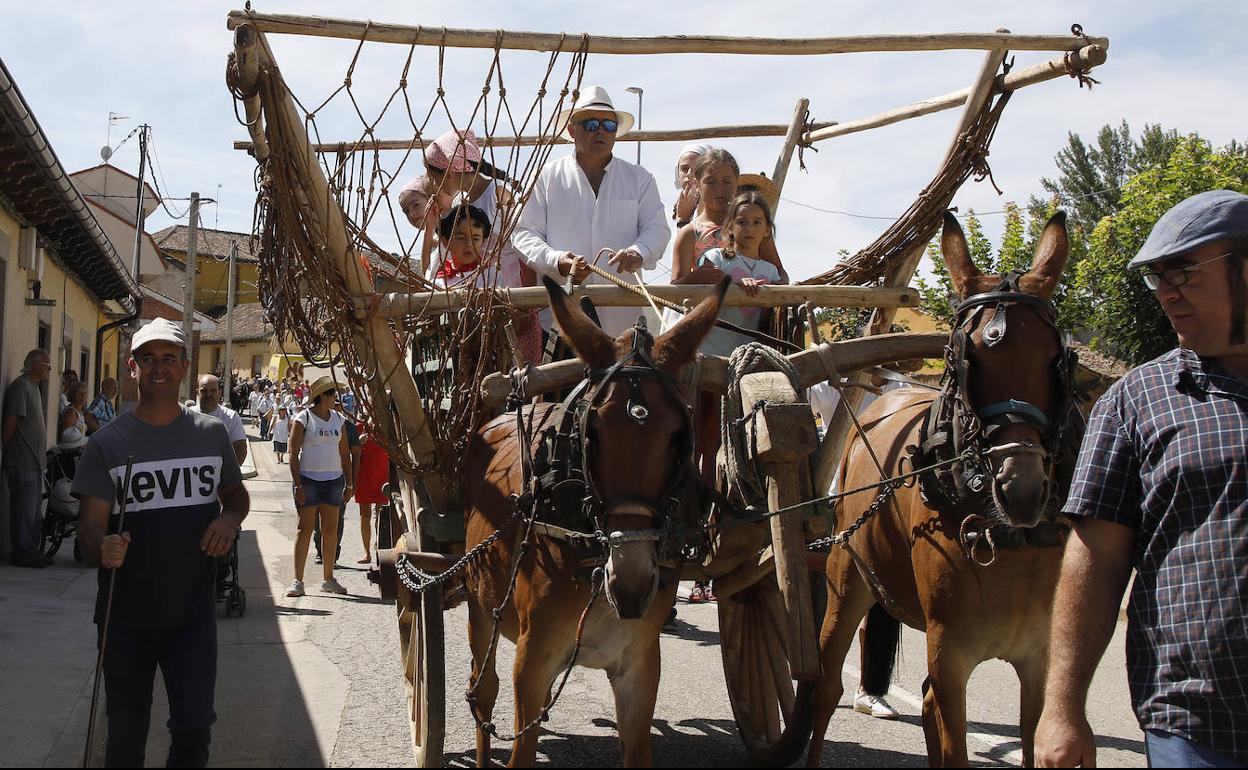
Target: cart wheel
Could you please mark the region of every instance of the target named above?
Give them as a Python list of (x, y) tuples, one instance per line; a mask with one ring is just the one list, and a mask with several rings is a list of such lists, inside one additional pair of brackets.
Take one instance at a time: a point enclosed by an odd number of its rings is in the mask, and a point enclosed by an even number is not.
[[(407, 684), (410, 724), (414, 756), (417, 767), (440, 767), (444, 765), (443, 750), (445, 731), (445, 645), (441, 591), (431, 588), (418, 595), (402, 587), (399, 599), (399, 628), (405, 679)], [(430, 538), (421, 537), (422, 550), (436, 547)]]
[(51, 558), (57, 553), (66, 535), (65, 521), (58, 515), (49, 512), (45, 515), (39, 543), (39, 551), (44, 557)]
[[(729, 698), (739, 733), (751, 757), (761, 765), (775, 767), (790, 765), (800, 757), (806, 746), (812, 727), (814, 681), (794, 682), (788, 664), (786, 615), (780, 590), (773, 572), (754, 585), (717, 602), (722, 655)], [(822, 593), (812, 592), (816, 614), (821, 617), (823, 611)]]

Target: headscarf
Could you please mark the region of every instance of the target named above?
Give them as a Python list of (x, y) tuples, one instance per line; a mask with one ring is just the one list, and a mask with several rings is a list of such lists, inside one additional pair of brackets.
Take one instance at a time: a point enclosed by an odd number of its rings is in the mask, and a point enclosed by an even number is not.
[(705, 143), (690, 143), (683, 147), (677, 157), (675, 171), (675, 188), (679, 190), (682, 189), (682, 184), (680, 170), (680, 159), (686, 155), (691, 153), (700, 156), (704, 155), (712, 149), (712, 145)]
[(461, 132), (452, 130), (441, 135), (424, 149), (424, 157), (426, 165), (444, 172), (461, 173), (473, 173), (482, 160), (481, 150), (477, 139), (471, 128)]

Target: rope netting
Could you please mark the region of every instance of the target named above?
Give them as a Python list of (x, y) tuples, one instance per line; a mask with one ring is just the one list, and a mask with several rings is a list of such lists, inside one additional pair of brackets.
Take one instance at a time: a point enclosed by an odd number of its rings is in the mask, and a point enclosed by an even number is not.
[[(254, 236), (260, 241), (259, 296), (279, 340), (291, 339), (311, 365), (343, 370), (356, 396), (360, 417), (371, 424), (392, 458), (408, 472), (455, 474), (469, 435), (481, 419), (480, 379), (510, 367), (503, 326), (522, 316), (492, 291), (499, 283), (501, 263), (523, 206), (556, 141), (558, 114), (576, 101), (584, 74), (588, 37), (573, 52), (551, 52), (533, 84), (525, 83), (523, 101), (510, 96), (521, 91), (506, 81), (501, 48), (495, 47), (486, 66), (481, 91), (468, 109), (452, 104), (446, 89), (447, 48), (438, 45), (433, 77), (420, 76), (414, 64), (418, 48), (414, 42), (382, 105), (369, 107), (355, 82), (365, 42), (361, 38), (339, 85), (310, 108), (295, 95), (276, 67), (262, 64), (255, 91), (244, 92), (233, 60), (226, 76), (237, 101), (257, 93), (262, 106), (268, 157), (258, 158)], [(470, 128), (480, 137), (484, 159), (498, 172), (489, 193), (495, 196), (491, 231), (477, 265), (452, 286), (467, 293), (462, 311), (425, 315), (415, 302), (392, 328), (399, 350), (412, 352), (411, 363), (437, 451), (433, 462), (418, 466), (402, 448), (404, 428), (393, 415), (385, 385), (397, 373), (376, 371), (365, 320), (358, 315), (350, 279), (332, 266), (327, 217), (342, 216), (347, 248), (380, 291), (437, 292), (453, 287), (432, 281), (428, 261), (441, 262), (433, 247), (437, 216), (409, 219), (398, 203), (403, 182), (424, 172), (424, 150), (432, 140), (450, 130), (462, 136)], [(311, 145), (320, 143), (320, 122), (332, 114), (340, 124), (344, 114), (358, 121), (358, 139), (314, 156), (333, 201), (315, 201), (308, 160)], [(413, 137), (406, 151), (381, 153), (372, 142), (378, 125), (396, 116)], [(463, 176), (448, 172), (435, 182), (430, 197), (459, 198)], [(500, 151), (494, 145), (494, 136), (536, 135), (537, 143)], [(284, 119), (283, 101), (294, 103), (302, 125)], [(465, 67), (457, 66), (456, 77), (462, 80)]]

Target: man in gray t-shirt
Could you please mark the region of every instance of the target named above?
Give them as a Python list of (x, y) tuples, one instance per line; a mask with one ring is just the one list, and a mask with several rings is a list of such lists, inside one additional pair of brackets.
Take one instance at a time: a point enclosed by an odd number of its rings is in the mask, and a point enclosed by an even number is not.
[[(87, 561), (100, 566), (95, 618), (104, 652), (103, 672), (108, 704), (107, 766), (143, 766), (155, 672), (160, 667), (169, 699), (171, 744), (168, 767), (203, 767), (207, 763), (214, 704), (217, 653), (214, 594), (215, 560), (230, 550), (250, 506), (228, 430), (218, 419), (183, 409), (177, 395), (190, 363), (180, 326), (157, 318), (134, 334), (129, 367), (138, 384), (138, 404), (91, 437), (79, 464), (71, 492), (81, 500), (79, 541)], [(133, 460), (129, 484), (125, 484), (128, 458)], [(120, 499), (125, 499), (124, 523), (120, 516)]]
[(39, 384), (47, 379), (51, 363), (47, 352), (34, 348), (25, 357), (22, 373), (6, 389), (2, 433), (3, 447), (3, 472), (8, 486), (10, 521), (13, 539), (12, 565), (39, 568), (51, 563), (39, 553), (41, 529), (40, 509), (43, 470), (46, 466), (46, 439), (45, 406)]

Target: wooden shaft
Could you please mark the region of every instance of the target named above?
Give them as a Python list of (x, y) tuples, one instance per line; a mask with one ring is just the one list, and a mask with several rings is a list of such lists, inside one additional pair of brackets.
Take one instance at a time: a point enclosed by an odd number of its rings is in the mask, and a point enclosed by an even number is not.
[[(270, 113), (266, 115), (270, 130), (286, 131), (285, 139), (301, 149), (290, 159), (299, 165), (311, 189), (296, 191), (304, 193), (313, 218), (323, 231), (326, 243), (325, 262), (339, 274), (353, 296), (362, 297), (372, 290), (367, 275), (351, 247), (343, 212), (333, 196), (329, 184), (309, 144), (303, 120), (287, 91), (278, 104), (268, 106)], [(372, 356), (378, 378), (391, 393), (412, 459), (420, 465), (433, 461), (434, 441), (419, 394), (393, 332), (386, 319), (375, 317), (366, 321), (356, 340), (358, 349)], [(276, 74), (276, 66), (261, 33), (247, 25), (241, 25), (236, 32), (236, 57), (256, 56)], [(256, 91), (257, 82), (240, 82), (243, 92)], [(248, 98), (259, 101), (258, 92)]]
[[(253, 90), (258, 80), (260, 59), (255, 30), (249, 26), (241, 26), (235, 32), (235, 59), (240, 84), (248, 92)], [(253, 155), (258, 163), (264, 163), (269, 158), (269, 150), (264, 127), (262, 108), (258, 94), (250, 93), (243, 100), (245, 117), (249, 134), (253, 138), (248, 147), (254, 147)]]
[[(948, 339), (945, 333), (904, 333), (867, 337), (822, 345), (835, 359), (838, 371), (844, 375), (881, 365), (919, 358), (935, 358), (941, 356)], [(528, 374), (528, 395), (533, 396), (565, 388), (575, 384), (584, 377), (585, 367), (584, 362), (574, 359), (533, 367)], [(812, 348), (788, 357), (797, 371), (801, 387), (806, 388), (828, 378), (818, 349)], [(727, 359), (716, 356), (699, 356), (701, 368), (698, 387), (720, 395), (726, 391), (728, 379)], [(512, 389), (508, 375), (495, 372), (482, 380), (482, 397), (487, 406), (502, 407)]]
[(576, 52), (584, 47), (588, 53), (630, 55), (692, 53), (773, 55), (815, 55), (891, 51), (986, 50), (1003, 47), (1014, 50), (1070, 50), (1086, 43), (1109, 44), (1106, 38), (1077, 38), (1070, 35), (1023, 35), (987, 33), (905, 34), (802, 38), (769, 38), (710, 36), (621, 37), (515, 31), (456, 29), (380, 23), (291, 14), (265, 14), (231, 11), (226, 23), (229, 30), (251, 22), (258, 31), (398, 44), (487, 49)]
[[(795, 680), (813, 680), (818, 678), (820, 671), (818, 640), (819, 629), (811, 605), (810, 582), (805, 560), (805, 541), (802, 523), (803, 512), (799, 509), (771, 517), (770, 524), (777, 579), (785, 605), (789, 641), (790, 669)], [(796, 463), (767, 464), (766, 468), (769, 511), (773, 511), (801, 502), (808, 497), (799, 482), (799, 470)]]
[[(809, 303), (819, 307), (913, 307), (919, 304), (919, 293), (907, 287), (880, 288), (873, 287), (808, 285), (760, 286), (758, 294), (752, 297), (736, 286), (730, 288), (724, 301), (724, 307), (771, 307)], [(380, 318), (399, 318), (443, 313), (461, 309), (470, 296), (467, 290), (446, 290), (430, 292), (392, 293), (383, 295), (377, 313)], [(641, 295), (616, 286), (602, 285), (583, 285), (575, 288), (575, 296), (588, 296), (597, 307), (648, 307), (646, 299)], [(712, 295), (716, 288), (711, 285), (660, 285), (647, 285), (652, 296), (679, 304), (689, 301), (694, 304)], [(549, 296), (544, 287), (526, 287), (513, 289), (497, 289), (500, 298), (520, 310), (549, 307)], [(362, 300), (356, 303), (357, 315), (363, 315), (367, 303)]]
[[(954, 153), (963, 134), (974, 124), (984, 105), (992, 95), (994, 80), (1004, 61), (1006, 49), (998, 48), (990, 51), (985, 55), (979, 72), (970, 89), (966, 104), (946, 154), (942, 159), (942, 166), (945, 158)], [(1008, 30), (997, 30), (1002, 33)]]
[[(635, 131), (627, 134), (626, 141), (661, 142), (691, 141), (704, 139), (785, 136), (790, 126), (782, 124), (756, 124), (752, 125), (731, 125), (684, 129)], [(371, 139), (361, 138), (356, 140), (318, 143), (313, 145), (313, 149), (318, 152), (393, 151), (419, 150), (422, 144), (414, 138), (396, 139)], [(492, 137), (480, 136), (481, 147), (500, 148), (554, 144), (571, 144), (566, 138), (534, 135), (512, 136), (499, 135)], [(246, 141), (235, 141), (233, 147), (237, 150), (252, 150), (254, 143)], [(824, 121), (813, 124), (816, 129), (831, 127), (837, 125), (835, 121)]]
[[(971, 91), (969, 87), (860, 119), (839, 123), (834, 126), (812, 130), (802, 137), (802, 143), (809, 144), (836, 137), (881, 127), (913, 118), (958, 107), (966, 103)], [(993, 82), (993, 93), (1007, 92), (1068, 75), (1065, 57), (1058, 57), (1049, 61), (1002, 76), (997, 76)], [(1107, 59), (1107, 48), (1103, 44), (1088, 45), (1070, 54), (1071, 65), (1078, 69), (1102, 65)]]
[(718, 600), (726, 599), (753, 585), (766, 576), (775, 572), (773, 548), (769, 546), (759, 553), (754, 559), (747, 561), (728, 574), (714, 579), (712, 586), (713, 592)]
[[(794, 114), (785, 137), (785, 141), (773, 172), (772, 180), (777, 189), (777, 197), (782, 192), (793, 155), (805, 129), (805, 121), (810, 102), (808, 98), (800, 98), (797, 103)], [(778, 210), (779, 197), (775, 203)]]

